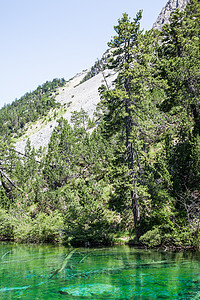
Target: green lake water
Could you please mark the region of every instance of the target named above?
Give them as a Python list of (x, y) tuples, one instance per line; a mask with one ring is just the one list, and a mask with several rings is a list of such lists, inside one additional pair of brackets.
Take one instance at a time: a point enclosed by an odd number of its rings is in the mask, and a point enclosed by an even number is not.
[(89, 249), (79, 248), (74, 250), (65, 247), (0, 244), (0, 299), (23, 299), (34, 300), (51, 299), (51, 300), (62, 299), (131, 299), (200, 299), (200, 253), (172, 253), (131, 248), (126, 246), (109, 248)]

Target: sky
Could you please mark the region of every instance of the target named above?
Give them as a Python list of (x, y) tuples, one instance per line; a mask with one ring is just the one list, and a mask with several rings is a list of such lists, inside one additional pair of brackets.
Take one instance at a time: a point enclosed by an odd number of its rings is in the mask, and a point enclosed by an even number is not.
[(68, 80), (83, 70), (90, 68), (95, 62), (108, 48), (107, 44), (115, 34), (114, 27), (125, 11), (133, 19), (139, 10), (143, 10), (143, 17), (141, 23), (141, 28), (148, 31), (152, 26), (161, 10), (167, 2), (167, 0), (0, 0), (0, 100), (0, 107), (12, 102), (16, 99), (18, 99), (26, 93), (34, 90), (40, 85), (55, 78), (64, 78)]

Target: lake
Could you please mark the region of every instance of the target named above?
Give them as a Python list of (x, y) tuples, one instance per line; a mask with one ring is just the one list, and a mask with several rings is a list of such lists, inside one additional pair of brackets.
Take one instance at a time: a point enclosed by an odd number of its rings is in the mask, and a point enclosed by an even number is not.
[(31, 299), (36, 300), (49, 299), (53, 300), (60, 299), (138, 299), (177, 299), (200, 299), (200, 253), (194, 253), (188, 252), (178, 253), (131, 248), (127, 246), (123, 246), (108, 248), (87, 249), (83, 248), (72, 249), (59, 246), (43, 245), (45, 246), (23, 245), (8, 244), (0, 243), (0, 299)]

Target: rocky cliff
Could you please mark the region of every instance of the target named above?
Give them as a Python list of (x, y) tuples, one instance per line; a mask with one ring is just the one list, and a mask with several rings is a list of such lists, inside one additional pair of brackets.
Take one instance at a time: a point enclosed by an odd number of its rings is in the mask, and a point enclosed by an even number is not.
[(153, 26), (154, 29), (158, 29), (161, 30), (163, 25), (166, 23), (169, 23), (170, 16), (173, 11), (177, 9), (181, 10), (185, 9), (186, 5), (188, 1), (189, 0), (169, 0), (166, 5), (162, 10)]

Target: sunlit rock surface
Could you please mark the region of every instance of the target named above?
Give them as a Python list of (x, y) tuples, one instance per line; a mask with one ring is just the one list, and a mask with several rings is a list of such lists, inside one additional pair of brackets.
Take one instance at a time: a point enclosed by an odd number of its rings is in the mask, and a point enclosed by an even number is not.
[[(102, 84), (106, 85), (104, 78), (106, 78), (106, 81), (110, 88), (112, 87), (114, 79), (116, 79), (116, 73), (109, 70), (104, 70), (104, 77), (101, 71), (96, 75), (88, 80), (82, 83), (81, 82), (89, 70), (82, 72), (78, 74), (72, 79), (67, 82), (66, 85), (58, 90), (58, 94), (56, 97), (56, 101), (60, 103), (67, 111), (61, 116), (70, 122), (72, 112), (81, 110), (81, 108), (88, 113), (89, 117), (92, 118), (97, 105), (100, 100), (98, 89)], [(52, 121), (48, 122), (49, 123), (42, 127), (39, 121), (35, 126), (36, 130), (31, 132), (30, 128), (25, 137), (20, 141), (16, 143), (16, 150), (22, 153), (24, 153), (25, 146), (29, 137), (31, 146), (38, 150), (41, 147), (47, 147), (53, 130), (57, 124), (56, 120), (52, 116)]]
[(181, 10), (185, 9), (186, 5), (188, 1), (189, 0), (169, 0), (166, 5), (162, 10), (153, 26), (154, 29), (158, 29), (161, 30), (163, 25), (170, 22), (170, 16), (173, 11), (177, 9)]

